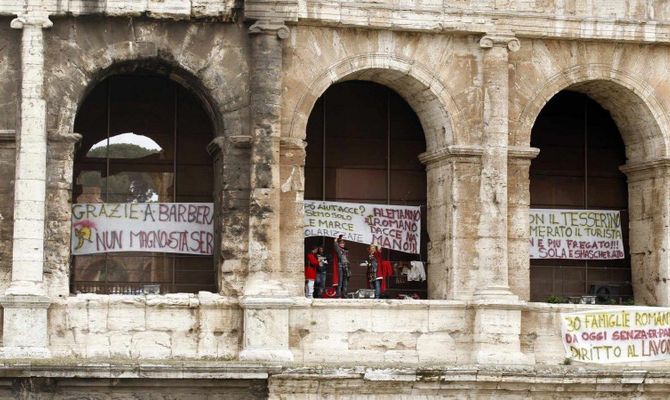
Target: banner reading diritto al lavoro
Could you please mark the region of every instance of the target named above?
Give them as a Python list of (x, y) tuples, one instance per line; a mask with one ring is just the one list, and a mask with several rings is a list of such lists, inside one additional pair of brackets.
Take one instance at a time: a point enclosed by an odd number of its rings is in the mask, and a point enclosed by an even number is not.
[(575, 361), (594, 363), (638, 362), (670, 359), (670, 308), (642, 307), (622, 307), (610, 309), (596, 309), (587, 311), (561, 314), (562, 330), (562, 337), (567, 357)]

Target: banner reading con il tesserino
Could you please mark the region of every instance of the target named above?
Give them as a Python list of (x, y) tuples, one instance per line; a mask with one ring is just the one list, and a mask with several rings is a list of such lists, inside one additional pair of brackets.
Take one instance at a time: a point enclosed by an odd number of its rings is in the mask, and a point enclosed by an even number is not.
[(213, 203), (95, 203), (93, 204), (73, 204), (72, 209), (72, 238), (71, 242), (72, 254), (77, 255), (116, 252), (155, 252), (206, 255), (213, 255)]
[(558, 209), (530, 209), (530, 259), (564, 259), (587, 260), (604, 260), (625, 258), (623, 245), (620, 212), (615, 210), (580, 210)]
[(562, 328), (561, 332), (567, 358), (576, 361), (594, 363), (640, 362), (670, 359), (670, 308), (642, 307), (626, 307), (621, 308), (602, 310), (594, 310), (561, 314)]
[(421, 214), (420, 207), (319, 201), (304, 200), (305, 215), (304, 220), (304, 237), (322, 236), (336, 238), (341, 234), (346, 241), (377, 245), (389, 249), (415, 254), (420, 254), (421, 220)]

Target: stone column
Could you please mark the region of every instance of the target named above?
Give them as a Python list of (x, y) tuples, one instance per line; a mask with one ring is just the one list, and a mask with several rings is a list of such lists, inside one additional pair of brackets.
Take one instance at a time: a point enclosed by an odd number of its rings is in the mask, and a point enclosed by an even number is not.
[(628, 176), (629, 216), (629, 250), (631, 257), (631, 269), (633, 290), (636, 304), (641, 305), (670, 306), (670, 258), (668, 254), (670, 243), (670, 159), (665, 158), (651, 161), (627, 164), (620, 168)]
[(519, 50), (520, 42), (511, 35), (486, 35), (480, 41), (480, 46), (483, 50), (483, 119), (481, 173), (479, 196), (481, 204), (478, 231), (476, 266), (478, 270), (478, 288), (473, 297), (472, 303), (476, 310), (473, 337), (474, 361), (481, 364), (521, 364), (529, 362), (520, 351), (521, 307), (516, 296), (510, 291), (508, 273), (508, 198), (507, 187), (508, 117), (509, 69), (508, 52)]
[(479, 277), (479, 287), (478, 294), (483, 296), (489, 294), (498, 298), (503, 295), (510, 295), (508, 281), (507, 224), (507, 170), (508, 124), (508, 94), (509, 90), (508, 63), (508, 52), (519, 50), (520, 44), (516, 38), (504, 35), (500, 36), (486, 35), (480, 41), (480, 46), (483, 50), (483, 118), (481, 176), (479, 193), (481, 206), (478, 228), (479, 239), (477, 244)]
[(428, 185), (427, 202), (427, 230), (431, 241), (428, 246), (428, 298), (433, 299), (447, 299), (470, 300), (476, 287), (477, 274), (470, 266), (474, 265), (477, 236), (477, 217), (479, 213), (476, 190), (479, 180), (482, 151), (481, 147), (451, 145), (433, 152), (422, 153), (419, 157), (426, 167)]
[(251, 36), (250, 105), (250, 116), (252, 135), (249, 222), (249, 250), (248, 273), (241, 304), (244, 309), (244, 330), (243, 349), (239, 358), (250, 360), (292, 360), (292, 354), (288, 349), (288, 307), (294, 303), (283, 280), (287, 278), (281, 274), (280, 255), (280, 170), (279, 166), (280, 116), (282, 97), (282, 39), (288, 38), (288, 28), (281, 22), (269, 20), (259, 20), (248, 29)]
[(4, 308), (3, 343), (2, 353), (4, 357), (18, 357), (25, 358), (49, 356), (47, 328), (47, 310), (51, 301), (46, 297), (43, 283), (45, 227), (47, 135), (46, 130), (46, 104), (43, 93), (44, 73), (44, 48), (43, 29), (53, 26), (48, 16), (40, 11), (40, 2), (27, 1), (26, 13), (11, 21), (11, 28), (22, 29), (21, 69), (20, 129), (17, 138), (17, 157), (14, 188), (14, 216), (11, 283), (0, 302)]
[(282, 138), (280, 146), (281, 152), (280, 162), (281, 166), (281, 233), (282, 243), (281, 254), (282, 276), (285, 277), (284, 284), (291, 296), (304, 296), (304, 176), (304, 168), (306, 156), (306, 142), (297, 138)]
[(73, 177), (72, 173), (63, 173), (63, 171), (73, 171), (75, 148), (76, 144), (81, 140), (82, 136), (76, 133), (62, 133), (56, 134), (52, 132), (48, 133), (47, 189), (47, 218), (49, 222), (45, 227), (45, 271), (49, 277), (45, 291), (48, 297), (68, 296), (70, 292), (70, 264), (71, 216), (72, 181)]
[(522, 300), (528, 301), (530, 297), (530, 277), (529, 270), (530, 266), (529, 251), (529, 218), (530, 196), (529, 188), (530, 184), (529, 173), (531, 162), (539, 153), (539, 149), (530, 147), (523, 148), (522, 147), (509, 148), (508, 155), (508, 268), (509, 284), (511, 292)]

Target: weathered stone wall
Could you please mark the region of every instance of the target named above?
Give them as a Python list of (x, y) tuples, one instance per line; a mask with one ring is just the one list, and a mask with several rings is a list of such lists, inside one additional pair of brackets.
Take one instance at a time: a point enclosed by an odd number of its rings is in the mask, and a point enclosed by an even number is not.
[(250, 400), (267, 398), (267, 379), (241, 379), (231, 380), (202, 378), (196, 379), (82, 379), (68, 377), (58, 378), (41, 378), (28, 378), (6, 379), (0, 380), (0, 399), (61, 400), (73, 399), (126, 400), (140, 399), (173, 400), (202, 400), (217, 399)]
[(427, 365), (444, 364), (449, 365), (470, 363), (473, 314), (464, 303), (445, 301), (419, 301), (407, 302), (395, 300), (376, 301), (314, 300), (311, 304), (290, 309), (290, 344), (296, 361), (301, 364), (346, 365), (407, 365), (418, 364)]
[(289, 369), (271, 377), (269, 381), (269, 398), (279, 400), (325, 398), (352, 399), (478, 399), (533, 399), (544, 400), (567, 399), (590, 400), (596, 398), (601, 399), (620, 400), (633, 398), (660, 400), (668, 397), (668, 379), (663, 372), (650, 370), (626, 371), (607, 369), (577, 369), (569, 367), (538, 368), (531, 372), (526, 369), (509, 367), (493, 368), (472, 367), (422, 368), (404, 368), (399, 366), (395, 368), (347, 368), (329, 369), (311, 368)]
[(174, 360), (192, 359), (225, 361), (237, 359), (242, 331), (241, 311), (236, 300), (201, 291), (199, 295), (180, 294), (137, 296), (113, 295), (108, 296), (89, 294), (66, 298), (55, 302), (49, 310), (49, 341), (53, 356), (74, 360), (99, 359), (151, 359)]
[[(463, 398), (589, 398), (607, 382), (614, 386), (607, 397), (667, 398), (667, 363), (645, 364), (659, 369), (660, 377), (626, 367), (600, 370), (558, 366), (565, 358), (560, 336), (559, 313), (590, 308), (526, 303), (529, 289), (527, 236), (528, 168), (538, 150), (530, 148), (530, 131), (540, 110), (552, 96), (564, 89), (584, 92), (611, 112), (626, 144), (634, 289), (638, 304), (670, 305), (669, 219), (670, 83), (667, 78), (670, 7), (661, 1), (628, 0), (375, 2), (248, 0), (244, 22), (239, 1), (33, 1), (29, 3), (52, 15), (53, 27), (30, 25), (31, 35), (44, 38), (44, 93), (48, 136), (46, 252), (44, 275), (49, 303), (47, 348), (55, 358), (45, 368), (7, 365), (7, 373), (60, 378), (58, 360), (74, 361), (73, 373), (96, 378), (149, 377), (151, 385), (165, 385), (157, 367), (132, 365), (146, 359), (178, 370), (168, 377), (176, 380), (240, 363), (238, 371), (214, 376), (218, 379), (266, 379), (271, 372), (270, 398), (425, 396)], [(216, 136), (209, 149), (215, 160), (219, 294), (148, 296), (69, 295), (69, 250), (72, 153), (77, 140), (73, 127), (77, 108), (92, 88), (110, 74), (146, 70), (170, 77), (194, 92), (210, 115)], [(421, 156), (428, 178), (429, 301), (301, 300), (303, 250), (301, 225), (304, 187), (305, 127), (316, 99), (333, 83), (352, 79), (371, 80), (389, 87), (405, 98), (420, 120), (426, 139), (426, 152)], [(20, 74), (21, 31), (9, 29), (10, 19), (2, 16), (0, 30), (0, 292), (9, 284), (15, 157)], [(113, 395), (101, 382), (63, 381), (79, 388), (52, 394), (50, 382), (1, 382), (0, 393), (14, 393), (27, 385), (54, 399), (86, 389), (104, 399)], [(253, 267), (258, 290), (247, 290), (250, 248), (272, 252)], [(141, 383), (115, 382), (117, 393), (147, 393)], [(0, 2), (0, 16), (21, 12), (14, 2)], [(190, 392), (191, 382), (182, 381), (192, 397), (206, 390), (217, 396), (216, 384)], [(490, 364), (526, 364), (518, 369), (473, 367)], [(502, 287), (487, 299), (477, 291), (498, 284)], [(179, 361), (215, 361), (213, 370)], [(105, 360), (104, 375), (90, 363)], [(250, 218), (250, 197), (258, 212)], [(174, 398), (187, 393), (174, 388)]]
[[(668, 134), (670, 126), (666, 110), (670, 109), (670, 87), (666, 75), (666, 56), (668, 49), (664, 46), (644, 46), (618, 43), (541, 40), (522, 41), (521, 49), (510, 58), (511, 85), (515, 88), (510, 93), (510, 145), (525, 148), (530, 145), (531, 129), (540, 110), (559, 91), (568, 89), (585, 93), (610, 112), (622, 136), (626, 147), (627, 165), (624, 170), (629, 170), (629, 197), (631, 260), (635, 296), (637, 304), (662, 305), (669, 304), (667, 280), (670, 273), (667, 260), (667, 211), (664, 160), (668, 157), (670, 146)], [(509, 196), (523, 207), (528, 201), (527, 186), (521, 178), (528, 172), (517, 169), (518, 174), (509, 178)], [(515, 266), (511, 271), (527, 271), (529, 258), (520, 250), (510, 257)], [(524, 232), (517, 230), (514, 240), (519, 243), (526, 239)], [(519, 217), (516, 222), (510, 222), (510, 226), (522, 222)]]

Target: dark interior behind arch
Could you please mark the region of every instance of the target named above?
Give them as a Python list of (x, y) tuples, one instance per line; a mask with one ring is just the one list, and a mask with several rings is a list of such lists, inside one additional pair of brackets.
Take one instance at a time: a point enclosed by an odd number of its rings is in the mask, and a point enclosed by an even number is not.
[(621, 210), (622, 228), (626, 258), (619, 260), (595, 261), (563, 260), (531, 260), (531, 301), (545, 301), (551, 296), (569, 297), (586, 295), (608, 285), (610, 292), (619, 294), (615, 301), (625, 301), (632, 296), (630, 257), (628, 245), (628, 193), (626, 177), (618, 168), (626, 163), (626, 150), (618, 129), (609, 112), (587, 95), (571, 91), (561, 91), (549, 101), (538, 116), (532, 130), (531, 146), (541, 149), (538, 156), (531, 164), (530, 179), (531, 208), (588, 209)]

